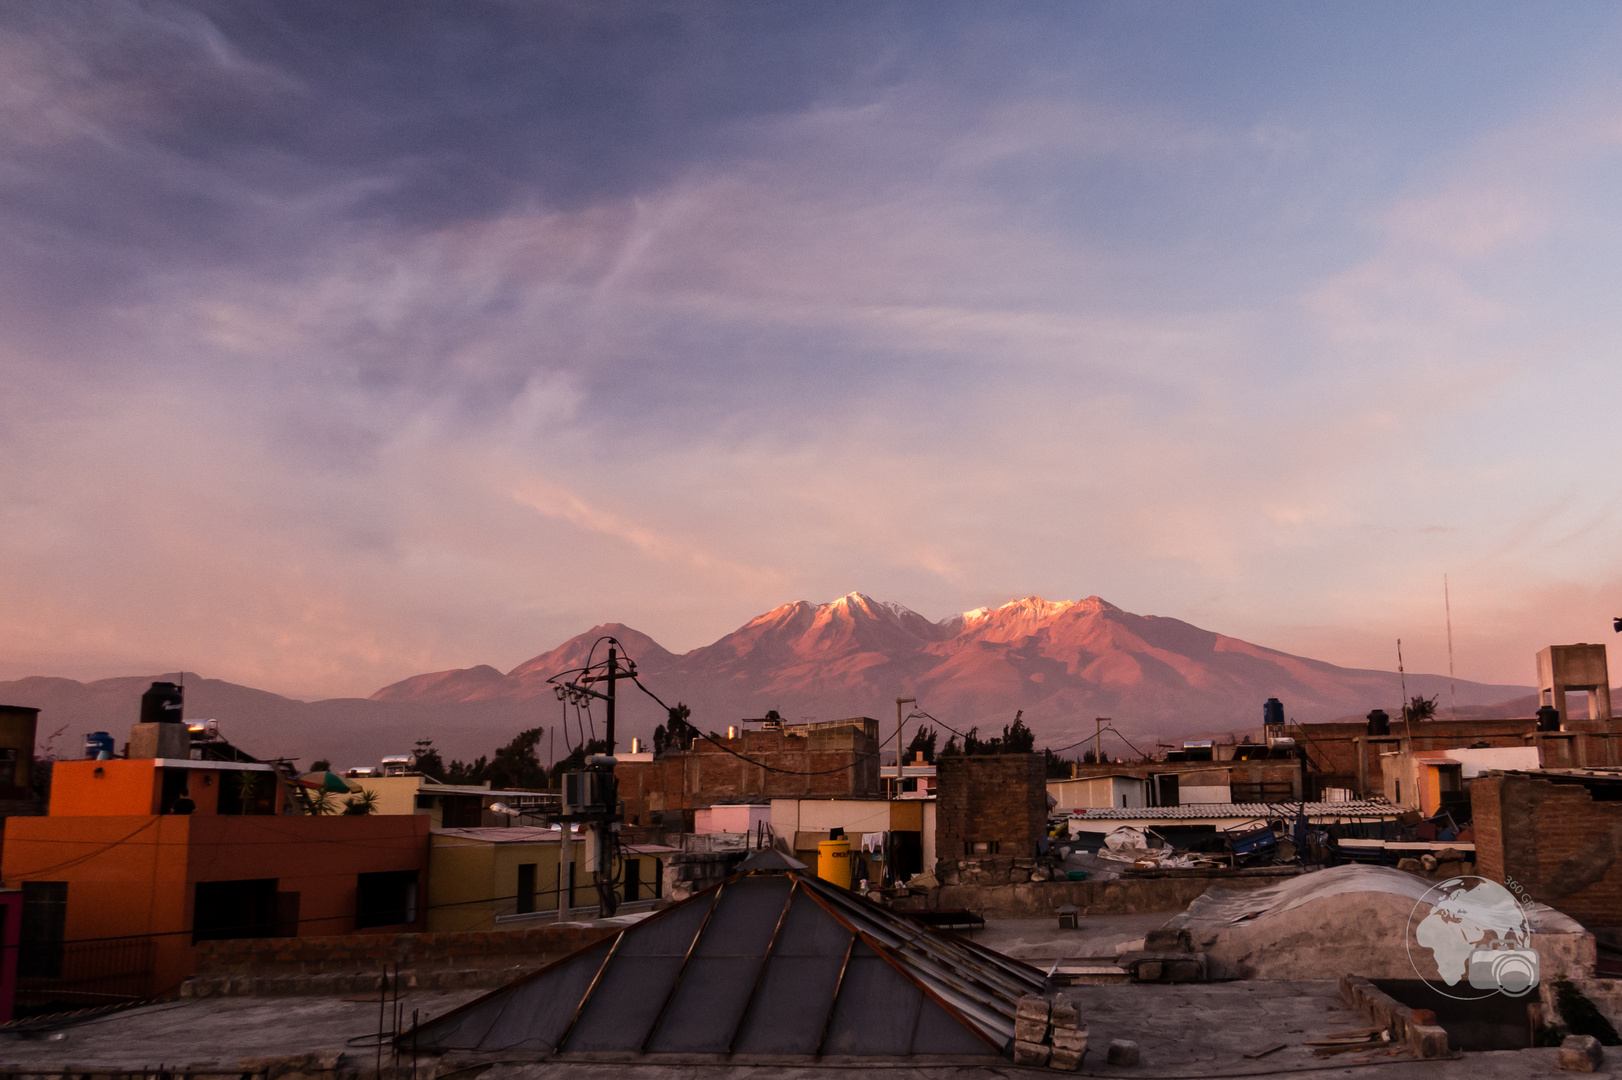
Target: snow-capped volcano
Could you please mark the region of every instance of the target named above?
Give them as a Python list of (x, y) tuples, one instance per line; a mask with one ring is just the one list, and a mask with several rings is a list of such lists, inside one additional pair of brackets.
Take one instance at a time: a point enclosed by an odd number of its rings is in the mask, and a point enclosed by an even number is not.
[[(414, 677), (380, 690), (372, 700), (440, 704), (540, 695), (547, 675), (582, 664), (591, 645), (606, 633), (617, 637), (636, 661), (644, 681), (666, 701), (683, 700), (697, 720), (715, 728), (774, 709), (786, 717), (890, 716), (897, 697), (916, 697), (928, 711), (956, 727), (1001, 725), (1021, 709), (1041, 737), (1058, 739), (1090, 727), (1095, 716), (1111, 716), (1121, 728), (1165, 732), (1255, 727), (1265, 699), (1279, 696), (1295, 719), (1327, 719), (1397, 704), (1400, 694), (1396, 673), (1347, 669), (1255, 645), (1170, 618), (1134, 615), (1098, 597), (1053, 602), (1034, 595), (933, 621), (902, 605), (852, 592), (827, 603), (793, 602), (767, 611), (712, 644), (675, 656), (644, 635), (618, 624), (601, 625), (521, 665), (499, 682), (483, 667)], [(1460, 705), (1487, 705), (1523, 693), (1523, 687), (1458, 683)], [(1440, 676), (1408, 675), (1409, 693), (1434, 693), (1446, 684)]]

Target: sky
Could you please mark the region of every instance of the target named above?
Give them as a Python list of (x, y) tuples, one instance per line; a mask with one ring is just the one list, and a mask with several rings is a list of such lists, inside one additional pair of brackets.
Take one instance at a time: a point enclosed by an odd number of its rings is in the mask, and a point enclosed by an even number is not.
[(1608, 640), (1622, 605), (1622, 66), (1622, 10), (1611, 4), (1315, 3), (144, 3), (19, 1), (0, 6), (0, 675), (89, 678), (184, 669), (302, 697), (361, 695), (418, 672), (488, 663), (506, 669), (600, 622), (626, 622), (677, 652), (706, 644), (776, 605), (860, 591), (936, 618), (1025, 595), (1106, 601), (1343, 665), (1391, 669), (1400, 637), (1409, 670), (1447, 671), (1446, 576), (1459, 678), (1529, 684), (1543, 644)]

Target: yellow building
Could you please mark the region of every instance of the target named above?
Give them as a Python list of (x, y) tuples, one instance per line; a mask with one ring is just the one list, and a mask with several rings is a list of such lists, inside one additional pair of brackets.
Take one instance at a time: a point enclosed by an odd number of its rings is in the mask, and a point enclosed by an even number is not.
[[(562, 830), (556, 828), (515, 826), (442, 829), (430, 833), (427, 922), (429, 932), (485, 931), (557, 917), (560, 882), (559, 867)], [(678, 850), (658, 845), (624, 845), (623, 870), (615, 891), (622, 905), (646, 905), (661, 897), (663, 861)], [(573, 872), (566, 876), (572, 917), (594, 917), (598, 905), (597, 878), (587, 830), (573, 833), (570, 864)]]
[(528, 819), (524, 824), (533, 824), (541, 816), (558, 811), (558, 796), (554, 793), (491, 789), (487, 782), (481, 785), (445, 785), (420, 774), (371, 776), (353, 775), (353, 769), (348, 777), (351, 783), (377, 795), (376, 813), (386, 815), (426, 814), (431, 818), (433, 829), (492, 827), (508, 824), (507, 818)]

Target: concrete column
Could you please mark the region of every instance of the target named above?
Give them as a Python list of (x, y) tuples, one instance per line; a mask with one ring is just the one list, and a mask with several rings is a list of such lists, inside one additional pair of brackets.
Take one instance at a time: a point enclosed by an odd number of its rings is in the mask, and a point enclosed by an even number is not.
[(569, 823), (563, 823), (559, 852), (558, 877), (558, 919), (560, 923), (568, 919), (572, 901), (573, 881), (573, 849)]

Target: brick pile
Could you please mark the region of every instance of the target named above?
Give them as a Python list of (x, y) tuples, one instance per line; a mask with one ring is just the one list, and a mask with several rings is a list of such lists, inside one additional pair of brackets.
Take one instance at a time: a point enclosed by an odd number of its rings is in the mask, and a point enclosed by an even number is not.
[(1051, 1002), (1037, 995), (1029, 995), (1020, 1000), (1016, 1014), (1014, 1054), (1016, 1064), (1048, 1067), (1068, 1071), (1077, 1069), (1086, 1052), (1088, 1033), (1086, 1025), (1079, 1022), (1075, 1008), (1064, 1001)]

